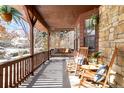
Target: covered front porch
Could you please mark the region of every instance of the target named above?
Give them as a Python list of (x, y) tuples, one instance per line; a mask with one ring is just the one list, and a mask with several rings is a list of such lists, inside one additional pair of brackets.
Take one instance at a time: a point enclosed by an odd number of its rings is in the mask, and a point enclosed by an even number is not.
[[(72, 62), (75, 64), (75, 60), (74, 56), (76, 51), (78, 51), (83, 47), (88, 47), (88, 53), (87, 57), (88, 61), (92, 63), (91, 58), (92, 54), (97, 52), (101, 52), (102, 54), (101, 58), (103, 63), (105, 64), (109, 63), (113, 55), (114, 50), (115, 46), (120, 50), (116, 54), (117, 59), (113, 60), (114, 64), (111, 69), (115, 71), (112, 77), (112, 86), (111, 86), (111, 82), (109, 78), (108, 78), (110, 82), (108, 82), (110, 86), (108, 87), (119, 87), (123, 87), (123, 33), (123, 14), (124, 6), (111, 6), (89, 5), (52, 5), (26, 5), (16, 6), (12, 5), (11, 7), (13, 7), (22, 13), (22, 17), (25, 22), (29, 26), (23, 26), (24, 28), (28, 28), (27, 35), (23, 38), (28, 37), (28, 42), (26, 41), (24, 46), (17, 44), (13, 45), (15, 47), (20, 49), (18, 54), (17, 52), (18, 58), (10, 57), (12, 58), (7, 57), (6, 61), (0, 63), (0, 88), (12, 88), (16, 87), (21, 88), (78, 88), (80, 84), (80, 79), (78, 75), (75, 75), (75, 71), (69, 71), (68, 64)], [(100, 87), (96, 84), (89, 82), (79, 88), (81, 88), (93, 88)], [(20, 52), (27, 48), (26, 52)], [(36, 32), (43, 32), (41, 36), (40, 34)], [(4, 40), (2, 33), (0, 37)], [(99, 58), (95, 58), (98, 60), (94, 62), (98, 62)], [(18, 39), (14, 38), (15, 42)], [(15, 56), (17, 53), (12, 54)], [(92, 20), (96, 21), (92, 23)], [(7, 34), (4, 31), (3, 34)], [(102, 58), (104, 58), (104, 62), (103, 60)], [(113, 9), (113, 11), (110, 10)], [(43, 42), (38, 42), (41, 41)], [(120, 77), (120, 82), (119, 80)]]

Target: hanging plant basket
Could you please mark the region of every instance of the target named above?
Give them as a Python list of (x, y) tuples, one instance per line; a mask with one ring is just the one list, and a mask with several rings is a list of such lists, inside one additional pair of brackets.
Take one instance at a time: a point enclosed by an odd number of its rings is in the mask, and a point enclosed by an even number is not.
[(26, 29), (24, 25), (25, 23), (22, 17), (22, 14), (16, 9), (8, 5), (3, 5), (1, 6), (0, 7), (0, 14), (1, 20), (2, 18), (5, 22), (9, 22), (10, 23), (13, 19), (14, 22), (20, 26), (21, 25), (23, 30), (26, 32)]
[(12, 19), (18, 24), (20, 21), (20, 19), (22, 15), (19, 11), (14, 8), (7, 5), (2, 5), (4, 6), (0, 6), (0, 15), (3, 20), (7, 22), (11, 22), (12, 20)]
[(86, 24), (86, 28), (89, 29), (93, 30), (98, 23), (98, 15), (92, 15), (88, 20)]
[(12, 14), (10, 13), (3, 13), (2, 12), (1, 17), (4, 21), (9, 22), (12, 20)]

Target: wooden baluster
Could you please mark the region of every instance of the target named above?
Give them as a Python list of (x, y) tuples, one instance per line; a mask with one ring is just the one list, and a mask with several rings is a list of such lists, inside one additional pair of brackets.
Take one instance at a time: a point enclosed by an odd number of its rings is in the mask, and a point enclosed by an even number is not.
[(40, 53), (39, 58), (40, 63), (42, 63), (41, 59), (41, 55)]
[(28, 75), (28, 59), (26, 59), (26, 75)]
[(41, 55), (40, 53), (38, 57), (39, 63), (40, 65), (41, 61), (41, 59), (40, 61), (41, 57), (40, 55)]
[(32, 65), (33, 65), (32, 70), (33, 71), (35, 67), (35, 56), (33, 56), (33, 60)]
[(12, 70), (12, 63), (10, 66), (10, 75), (9, 79), (10, 77), (10, 81), (9, 84), (11, 88), (12, 86), (12, 73), (13, 75)]
[(37, 66), (39, 66), (38, 55), (36, 56)]
[(40, 61), (41, 59), (41, 63), (43, 63), (43, 52), (41, 55)]
[(28, 62), (28, 58), (27, 61), (27, 67), (26, 65), (27, 69), (26, 72), (27, 70), (27, 76), (28, 74), (28, 64), (29, 66)]
[(32, 73), (32, 62), (30, 57), (30, 70)]
[(39, 58), (40, 63), (43, 61), (41, 60), (42, 58), (40, 53)]
[(30, 73), (30, 59), (28, 57), (28, 76)]
[(22, 62), (22, 79), (23, 79), (25, 75), (24, 70), (25, 69), (24, 64), (24, 59)]
[(38, 65), (38, 60), (37, 56), (39, 55), (36, 55), (36, 65), (37, 63), (36, 68)]
[(32, 61), (30, 57), (31, 68), (30, 66), (31, 72), (33, 71), (32, 66), (32, 64), (33, 66)]
[(37, 66), (37, 58), (36, 60), (37, 55), (35, 55), (35, 69)]
[(41, 63), (40, 56), (41, 55), (40, 53), (38, 57), (39, 65)]
[(19, 61), (17, 64), (17, 85), (19, 81)]
[(35, 58), (34, 65), (35, 63), (34, 68), (35, 66), (34, 70), (35, 69), (37, 64), (36, 63), (36, 55)]
[(5, 69), (5, 88), (8, 88), (8, 66), (6, 66)]
[(39, 55), (41, 54), (37, 55), (38, 67), (40, 64), (39, 58), (40, 56)]
[(25, 60), (25, 78), (27, 74), (27, 60)]
[(42, 58), (41, 59), (43, 64), (44, 56), (42, 52)]
[(0, 66), (0, 88), (3, 88), (3, 68), (4, 67)]
[(38, 63), (40, 66), (41, 61), (40, 60), (40, 53), (38, 56)]
[(20, 73), (20, 82), (22, 79), (22, 62), (20, 60), (20, 69), (19, 67)]
[(27, 61), (25, 59), (25, 78), (26, 76), (27, 69), (26, 66), (27, 68), (26, 64), (27, 66)]
[(41, 61), (40, 62), (42, 63), (42, 60), (43, 58), (41, 53), (40, 57), (41, 55), (40, 59)]
[(31, 67), (30, 62), (30, 58), (28, 59), (29, 67), (29, 73), (27, 74), (30, 74), (30, 65)]
[(39, 66), (39, 64), (38, 55), (36, 56), (37, 66)]
[(29, 76), (29, 57), (27, 60), (28, 70), (27, 68), (27, 73)]
[(29, 74), (31, 71), (31, 61), (29, 57)]
[(32, 73), (32, 61), (30, 57), (30, 63), (31, 65), (30, 70)]
[(34, 60), (35, 64), (35, 69), (37, 67), (37, 63), (36, 56), (35, 57), (35, 62)]
[(28, 76), (30, 71), (29, 70), (29, 63), (30, 65), (29, 61), (29, 57), (27, 60), (27, 72)]
[(13, 76), (14, 83), (14, 87), (16, 84), (16, 65), (14, 63), (14, 69), (13, 67), (14, 73), (14, 78)]
[(25, 60), (23, 60), (23, 79), (25, 76)]
[(42, 52), (41, 56), (42, 56), (40, 60), (43, 60), (41, 61), (43, 64), (44, 58), (44, 56)]

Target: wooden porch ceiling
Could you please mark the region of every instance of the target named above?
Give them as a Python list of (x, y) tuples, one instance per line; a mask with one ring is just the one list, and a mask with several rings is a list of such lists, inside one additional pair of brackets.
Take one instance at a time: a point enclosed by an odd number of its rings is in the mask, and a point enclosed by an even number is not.
[(36, 9), (39, 13), (44, 19), (45, 21), (48, 25), (50, 30), (58, 30), (60, 29), (61, 31), (61, 28), (64, 29), (62, 28), (66, 29), (71, 28), (71, 29), (75, 27), (76, 22), (80, 14), (84, 13), (95, 8), (100, 7), (97, 5), (39, 5), (35, 6)]
[[(72, 30), (75, 27), (76, 23), (77, 20), (80, 15), (81, 14), (91, 10), (95, 8), (97, 8), (100, 6), (98, 5), (31, 5), (30, 7), (30, 5), (27, 7), (33, 8), (36, 12), (37, 13), (32, 13), (37, 16), (39, 20), (37, 21), (36, 26), (36, 27), (40, 29), (45, 29), (46, 31), (45, 27), (46, 28), (51, 31), (62, 31), (62, 29)], [(21, 14), (22, 12), (24, 18), (26, 19), (26, 16), (24, 12), (23, 6), (16, 6), (18, 5), (14, 6), (16, 5), (12, 6), (14, 7), (20, 11), (21, 11)], [(43, 26), (44, 24), (44, 28)]]

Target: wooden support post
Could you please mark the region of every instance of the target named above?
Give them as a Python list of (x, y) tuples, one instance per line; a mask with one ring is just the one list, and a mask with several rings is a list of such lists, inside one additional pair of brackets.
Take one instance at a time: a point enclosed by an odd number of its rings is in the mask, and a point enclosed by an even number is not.
[(33, 27), (34, 26), (30, 25), (30, 52), (31, 56), (32, 68), (32, 75), (34, 75), (33, 71), (34, 67), (34, 56), (33, 58), (34, 52), (34, 38), (33, 31)]
[(48, 30), (48, 59), (49, 61), (50, 53), (50, 32)]
[(34, 55), (33, 57), (34, 53), (34, 34), (33, 29), (35, 24), (37, 20), (37, 18), (32, 14), (30, 10), (28, 10), (28, 9), (25, 5), (24, 8), (29, 24), (30, 26), (30, 52), (31, 56), (32, 68), (32, 75), (34, 75), (33, 71), (34, 69), (34, 57), (33, 59)]
[(0, 68), (0, 88), (3, 88), (3, 69), (1, 65)]
[[(33, 72), (35, 68), (34, 67), (34, 35), (33, 30), (34, 26), (38, 19), (40, 22), (40, 23), (44, 25), (44, 28), (45, 26), (48, 30), (49, 27), (47, 23), (45, 21), (41, 14), (39, 14), (39, 13), (35, 8), (35, 6), (30, 6), (32, 5), (28, 6), (30, 5), (25, 5), (24, 8), (26, 14), (30, 27), (30, 52), (31, 56), (32, 68), (32, 74), (33, 76)], [(48, 45), (48, 50), (49, 48), (49, 44)], [(49, 39), (48, 42), (49, 43)], [(49, 57), (49, 54), (48, 55)]]

